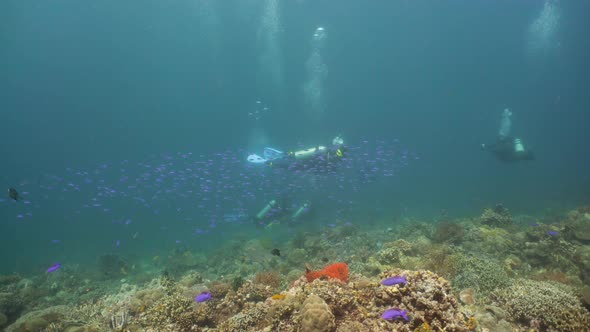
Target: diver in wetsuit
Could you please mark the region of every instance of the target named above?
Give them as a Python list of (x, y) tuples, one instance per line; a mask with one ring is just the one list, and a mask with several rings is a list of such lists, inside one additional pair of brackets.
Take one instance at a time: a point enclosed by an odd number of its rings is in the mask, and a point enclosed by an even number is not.
[(500, 128), (496, 142), (489, 144), (482, 144), (481, 146), (482, 150), (492, 152), (497, 159), (504, 162), (513, 162), (525, 160), (534, 160), (535, 158), (533, 152), (525, 147), (521, 139), (510, 136), (511, 122), (511, 117), (512, 113), (509, 109), (505, 109), (502, 115)]
[(330, 170), (332, 165), (344, 158), (345, 153), (347, 150), (341, 137), (337, 136), (332, 140), (332, 144), (330, 147), (318, 146), (297, 151), (292, 151), (282, 154), (276, 158), (267, 161), (266, 164), (273, 167), (282, 167), (292, 169), (305, 169)]

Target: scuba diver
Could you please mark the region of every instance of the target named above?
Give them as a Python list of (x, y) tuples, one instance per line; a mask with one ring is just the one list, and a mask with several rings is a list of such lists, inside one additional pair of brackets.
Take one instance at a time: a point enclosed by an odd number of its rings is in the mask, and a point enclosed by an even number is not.
[(482, 144), (481, 146), (482, 150), (491, 152), (498, 159), (504, 162), (514, 162), (524, 160), (534, 160), (535, 158), (533, 152), (525, 147), (521, 139), (509, 136), (511, 128), (511, 120), (512, 112), (506, 108), (502, 114), (501, 124), (496, 142), (489, 144)]
[[(283, 168), (290, 170), (310, 170), (314, 172), (328, 172), (334, 169), (335, 165), (344, 159), (347, 149), (341, 136), (338, 136), (333, 139), (330, 147), (323, 146), (319, 145), (311, 148), (295, 151), (285, 152), (269, 147), (265, 147), (263, 151), (263, 157), (256, 154), (250, 154), (247, 158), (247, 162), (255, 164)], [(269, 201), (258, 212), (253, 219), (255, 224), (268, 230), (275, 225), (294, 223), (304, 219), (310, 218), (313, 211), (311, 202), (307, 200), (291, 203), (293, 200), (286, 197), (280, 197)]]
[(254, 222), (258, 227), (262, 227), (268, 230), (275, 225), (295, 223), (304, 218), (308, 218), (310, 213), (311, 207), (310, 201), (305, 201), (289, 205), (284, 198), (280, 200), (272, 199), (254, 216)]
[(264, 147), (263, 157), (253, 154), (249, 155), (247, 159), (249, 163), (259, 164), (263, 164), (274, 167), (279, 167), (291, 169), (298, 169), (302, 168), (309, 169), (323, 169), (322, 166), (326, 166), (330, 167), (334, 162), (342, 160), (346, 151), (343, 140), (339, 135), (332, 140), (332, 145), (329, 147), (319, 145), (311, 148), (295, 151), (285, 152), (269, 147)]

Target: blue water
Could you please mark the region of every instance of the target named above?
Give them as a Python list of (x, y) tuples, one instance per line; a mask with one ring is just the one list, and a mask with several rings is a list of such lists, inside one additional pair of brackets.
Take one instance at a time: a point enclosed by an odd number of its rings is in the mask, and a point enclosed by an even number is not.
[[(13, 187), (23, 193), (24, 201), (12, 202), (4, 195), (0, 204), (0, 271), (36, 272), (58, 261), (94, 264), (98, 255), (107, 252), (150, 257), (180, 245), (206, 251), (238, 236), (255, 237), (263, 233), (248, 219), (276, 195), (286, 195), (294, 206), (311, 199), (316, 215), (294, 227), (313, 229), (337, 222), (367, 225), (377, 219), (434, 218), (444, 211), (453, 216), (476, 216), (484, 207), (500, 202), (516, 213), (537, 215), (588, 203), (590, 182), (590, 115), (589, 24), (584, 14), (590, 11), (590, 4), (580, 1), (560, 2), (559, 28), (551, 37), (549, 50), (527, 50), (529, 28), (543, 9), (543, 3), (502, 1), (369, 1), (281, 1), (274, 16), (268, 14), (270, 1), (66, 1), (7, 0), (0, 2), (0, 144), (2, 187)], [(350, 161), (333, 174), (288, 174), (254, 168), (245, 161), (249, 153), (259, 153), (265, 145), (287, 150), (327, 144), (340, 133), (352, 148)], [(536, 161), (506, 165), (478, 148), (481, 143), (494, 141), (503, 108), (513, 110), (513, 132), (535, 151)], [(328, 33), (320, 48), (323, 76), (307, 68), (315, 47), (311, 37), (320, 25)], [(308, 107), (303, 85), (321, 77), (321, 111)], [(367, 165), (383, 156), (383, 167), (374, 171)], [(274, 231), (284, 240), (290, 236), (288, 227)], [(277, 25), (269, 28), (262, 23), (270, 16)], [(217, 184), (207, 190), (207, 179)]]

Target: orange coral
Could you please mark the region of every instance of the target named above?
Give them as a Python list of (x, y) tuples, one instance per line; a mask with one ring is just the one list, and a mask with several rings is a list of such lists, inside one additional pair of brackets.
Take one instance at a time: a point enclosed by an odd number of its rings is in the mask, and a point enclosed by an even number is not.
[(475, 317), (471, 317), (467, 320), (466, 324), (469, 330), (472, 331), (476, 329), (478, 325), (478, 323)]
[(418, 327), (418, 328), (413, 331), (415, 332), (433, 332), (433, 331), (428, 323), (429, 322), (424, 322), (423, 324)]
[(336, 263), (331, 265), (326, 266), (323, 270), (315, 271), (311, 271), (307, 266), (306, 271), (306, 277), (308, 282), (311, 282), (316, 279), (321, 278), (323, 279), (328, 278), (334, 278), (346, 283), (349, 277), (349, 271), (347, 263)]

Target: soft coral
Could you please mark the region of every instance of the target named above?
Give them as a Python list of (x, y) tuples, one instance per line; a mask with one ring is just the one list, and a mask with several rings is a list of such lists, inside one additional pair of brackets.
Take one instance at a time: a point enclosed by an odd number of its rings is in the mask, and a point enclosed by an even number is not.
[(326, 266), (323, 270), (315, 271), (311, 271), (307, 266), (306, 271), (306, 277), (308, 282), (311, 282), (316, 279), (321, 278), (334, 278), (346, 283), (349, 277), (349, 271), (347, 263), (337, 263)]

